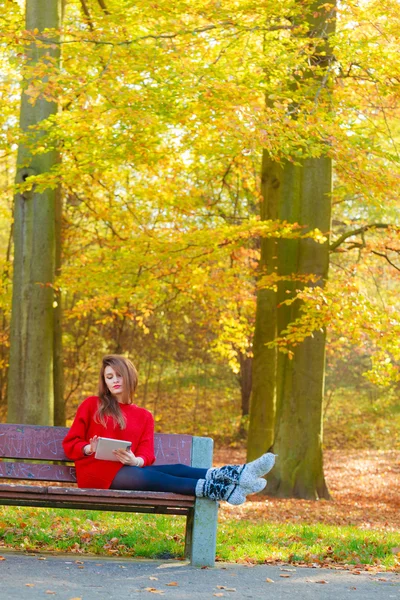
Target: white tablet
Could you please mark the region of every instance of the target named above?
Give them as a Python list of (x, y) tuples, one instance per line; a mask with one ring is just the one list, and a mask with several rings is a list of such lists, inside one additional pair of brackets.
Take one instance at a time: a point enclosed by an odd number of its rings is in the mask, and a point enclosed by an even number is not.
[(119, 460), (113, 453), (114, 450), (122, 449), (126, 450), (130, 450), (132, 444), (128, 441), (110, 438), (99, 437), (95, 454), (95, 459), (114, 461), (119, 463)]

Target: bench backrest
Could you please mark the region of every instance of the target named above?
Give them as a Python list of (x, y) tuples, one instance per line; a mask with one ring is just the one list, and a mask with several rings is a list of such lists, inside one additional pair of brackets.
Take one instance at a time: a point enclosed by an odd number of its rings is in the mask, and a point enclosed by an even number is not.
[[(28, 425), (6, 424), (0, 424), (0, 479), (15, 479), (66, 482), (76, 482), (75, 470), (70, 461), (64, 454), (62, 442), (69, 428)], [(156, 464), (171, 464), (178, 463), (192, 465), (192, 444), (193, 436), (182, 434), (155, 434), (155, 446)], [(18, 459), (13, 463), (8, 459)], [(59, 464), (50, 464), (55, 461)]]

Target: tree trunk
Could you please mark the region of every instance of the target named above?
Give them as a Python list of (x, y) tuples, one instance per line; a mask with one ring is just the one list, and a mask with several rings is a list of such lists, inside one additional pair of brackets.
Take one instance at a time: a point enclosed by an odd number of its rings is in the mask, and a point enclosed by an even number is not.
[[(54, 362), (53, 366), (54, 380), (53, 384), (54, 392), (54, 425), (59, 426), (65, 426), (66, 422), (64, 391), (63, 355), (62, 340), (62, 295), (60, 290), (56, 290), (54, 295), (56, 304), (54, 308), (54, 352), (53, 350)], [(61, 187), (56, 190), (55, 207), (55, 275), (59, 276), (61, 272), (62, 258), (62, 200)]]
[[(276, 466), (268, 478), (266, 493), (282, 497), (330, 498), (324, 479), (322, 460), (322, 409), (325, 363), (325, 332), (317, 332), (295, 348), (293, 359), (279, 353), (268, 345), (298, 316), (300, 305), (298, 301), (288, 306), (281, 303), (302, 286), (298, 281), (288, 280), (278, 283), (277, 292), (267, 289), (258, 291), (255, 333), (253, 387), (248, 445), (248, 461), (272, 447), (279, 456)], [(331, 160), (322, 153), (320, 157), (304, 159), (298, 166), (290, 162), (274, 163), (264, 151), (262, 170), (262, 202), (261, 219), (274, 218), (302, 225), (309, 229), (318, 228), (325, 233), (329, 232), (331, 216)], [(261, 273), (270, 274), (277, 271), (279, 276), (313, 274), (318, 276), (317, 285), (323, 285), (329, 266), (329, 242), (322, 245), (310, 240), (271, 240), (262, 241), (261, 256)], [(300, 17), (308, 26), (308, 38), (321, 40), (313, 46), (315, 54), (309, 56), (310, 69), (296, 83), (296, 87), (305, 83), (305, 93), (316, 103), (322, 88), (327, 86), (321, 74), (332, 60), (329, 45), (329, 34), (335, 30), (334, 5), (321, 7), (318, 1), (307, 7), (308, 14)], [(313, 69), (317, 65), (319, 69), (318, 77)]]
[[(274, 450), (279, 456), (276, 466), (268, 479), (268, 494), (283, 497), (296, 497), (309, 499), (330, 498), (324, 479), (322, 464), (322, 409), (325, 363), (325, 333), (318, 331), (294, 348), (294, 355), (292, 359), (281, 352), (278, 361), (277, 396), (277, 417)], [(305, 160), (301, 166), (286, 164), (282, 170), (282, 197), (280, 218), (326, 232), (330, 230), (331, 206), (331, 160), (325, 157)], [(280, 240), (278, 244), (279, 275), (295, 273), (301, 275), (313, 273), (319, 277), (317, 285), (323, 285), (329, 266), (329, 243), (320, 244), (310, 239), (296, 240)], [(299, 300), (287, 307), (279, 304), (293, 293), (293, 285), (283, 281), (278, 286), (278, 327), (280, 332), (298, 317), (300, 306)], [(297, 289), (303, 285), (296, 282)]]
[(250, 401), (252, 386), (252, 357), (247, 356), (239, 352), (240, 372), (238, 378), (239, 383), (241, 392), (241, 409), (242, 417), (248, 416), (250, 409)]
[[(55, 191), (50, 189), (39, 192), (32, 188), (30, 192), (18, 193), (15, 198), (14, 261), (12, 309), (10, 343), (10, 358), (8, 396), (8, 421), (47, 425), (53, 423), (53, 376), (54, 318), (53, 309), (54, 295), (52, 285), (54, 281), (55, 265)], [(61, 2), (57, 0), (26, 0), (26, 29), (42, 31), (47, 28), (60, 28)], [(18, 151), (16, 183), (24, 182), (29, 176), (47, 173), (57, 163), (57, 154), (55, 150), (42, 154), (33, 155), (29, 146), (21, 142)], [(42, 121), (58, 111), (56, 103), (47, 101), (40, 96), (33, 106), (24, 91), (29, 83), (26, 79), (23, 83), (20, 118), (21, 130), (27, 134)], [(33, 42), (27, 52), (29, 66), (33, 66), (47, 55), (59, 62), (59, 47), (41, 47)], [(44, 132), (35, 133), (35, 145), (39, 144)]]

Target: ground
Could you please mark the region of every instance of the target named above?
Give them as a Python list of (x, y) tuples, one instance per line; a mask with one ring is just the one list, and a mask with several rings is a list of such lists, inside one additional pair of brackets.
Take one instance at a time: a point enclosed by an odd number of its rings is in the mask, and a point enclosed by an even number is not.
[[(243, 506), (233, 508), (224, 502), (221, 508), (222, 513), (232, 518), (258, 520), (264, 518), (271, 522), (295, 522), (314, 523), (321, 522), (328, 525), (353, 525), (364, 528), (396, 531), (400, 530), (400, 452), (368, 450), (346, 451), (325, 451), (324, 458), (326, 480), (334, 501), (311, 501), (287, 499), (275, 499), (260, 495), (254, 496)], [(215, 450), (213, 462), (217, 465), (243, 462), (245, 458), (245, 450), (224, 448)]]

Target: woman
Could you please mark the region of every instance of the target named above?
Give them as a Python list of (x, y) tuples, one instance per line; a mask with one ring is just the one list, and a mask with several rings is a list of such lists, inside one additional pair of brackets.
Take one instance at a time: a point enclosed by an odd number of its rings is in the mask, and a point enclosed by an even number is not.
[[(150, 412), (133, 404), (133, 398), (138, 382), (137, 370), (128, 359), (118, 355), (108, 355), (103, 358), (99, 381), (99, 395), (86, 398), (79, 407), (73, 423), (63, 442), (64, 451), (68, 458), (75, 461), (78, 486), (88, 488), (159, 491), (206, 497), (215, 500), (225, 500), (231, 504), (242, 504), (246, 499), (246, 495), (261, 491), (266, 486), (266, 480), (262, 478), (274, 465), (276, 455), (268, 453), (253, 462), (243, 465), (227, 465), (220, 468), (194, 468), (179, 464), (150, 466), (155, 462), (154, 449), (154, 421)], [(119, 462), (96, 459), (94, 455), (99, 437), (103, 437), (127, 440), (132, 442), (131, 451), (121, 449), (114, 452)]]

